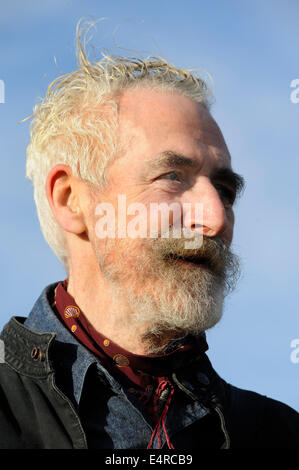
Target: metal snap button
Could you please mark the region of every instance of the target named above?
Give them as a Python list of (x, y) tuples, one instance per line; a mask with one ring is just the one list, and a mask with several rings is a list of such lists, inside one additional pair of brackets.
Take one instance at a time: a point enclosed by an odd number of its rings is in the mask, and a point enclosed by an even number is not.
[(45, 356), (44, 352), (40, 350), (39, 353), (38, 358), (41, 362), (45, 360)]
[(31, 352), (31, 358), (35, 360), (37, 360), (39, 358), (40, 350), (38, 347), (34, 347)]

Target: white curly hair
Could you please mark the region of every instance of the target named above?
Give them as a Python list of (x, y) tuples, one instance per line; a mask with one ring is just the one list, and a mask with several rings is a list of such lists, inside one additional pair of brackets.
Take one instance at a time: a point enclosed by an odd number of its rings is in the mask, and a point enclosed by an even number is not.
[(34, 107), (30, 134), (31, 138), (27, 150), (26, 176), (33, 182), (36, 207), (43, 235), (50, 246), (67, 270), (68, 253), (64, 233), (53, 215), (46, 196), (45, 185), (48, 174), (52, 167), (60, 163), (68, 165), (75, 176), (102, 187), (106, 184), (105, 169), (117, 154), (117, 140), (118, 112), (117, 95), (127, 89), (144, 87), (161, 90), (180, 92), (209, 109), (212, 96), (211, 89), (197, 72), (176, 67), (163, 58), (151, 57), (144, 59), (111, 55), (103, 52), (100, 61), (92, 61), (87, 57), (86, 48), (87, 33), (96, 22), (78, 22), (76, 33), (77, 55), (78, 69), (72, 73), (59, 76), (49, 86), (45, 97)]

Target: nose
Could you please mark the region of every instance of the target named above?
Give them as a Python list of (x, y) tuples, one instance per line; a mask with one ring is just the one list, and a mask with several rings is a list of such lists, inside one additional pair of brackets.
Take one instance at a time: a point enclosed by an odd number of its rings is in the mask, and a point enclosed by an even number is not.
[(217, 190), (207, 176), (200, 176), (196, 184), (184, 194), (184, 201), (189, 209), (184, 214), (184, 218), (183, 223), (186, 228), (200, 233), (209, 237), (213, 237), (220, 235), (230, 239), (232, 237), (226, 232), (230, 232), (232, 228), (232, 222), (228, 217), (227, 212)]

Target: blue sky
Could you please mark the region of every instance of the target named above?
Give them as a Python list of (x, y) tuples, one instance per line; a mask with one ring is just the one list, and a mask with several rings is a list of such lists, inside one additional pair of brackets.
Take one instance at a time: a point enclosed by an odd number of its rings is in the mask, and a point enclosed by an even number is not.
[(241, 257), (243, 268), (242, 276), (237, 289), (227, 300), (223, 319), (207, 336), (210, 348), (208, 354), (216, 370), (223, 378), (237, 386), (257, 391), (282, 401), (299, 410), (299, 365), (291, 362), (291, 341), (299, 336), (298, 287), (299, 256), (297, 247), (299, 237), (298, 208), (299, 105), (291, 102), (291, 81), (299, 77), (299, 37), (298, 28), (299, 4), (297, 0), (226, 0), (147, 1), (123, 0), (82, 1), (70, 0), (12, 0), (1, 3), (0, 32), (0, 78), (5, 84), (5, 103), (0, 103), (0, 148), (2, 175), (0, 189), (1, 203), (1, 299), (0, 328), (14, 315), (27, 316), (42, 287), (65, 277), (65, 273), (41, 235), (33, 201), (31, 183), (25, 177), (25, 153), (29, 138), (29, 123), (18, 123), (31, 114), (33, 106), (46, 91), (48, 85), (60, 72), (67, 73), (75, 69), (75, 26), (80, 17), (89, 15), (108, 18), (100, 24), (92, 42), (98, 49), (105, 47), (115, 52), (126, 53), (120, 47), (135, 51), (127, 54), (163, 55), (179, 66), (206, 70), (213, 76), (215, 102), (212, 112), (223, 132), (232, 156), (234, 169), (244, 176), (247, 183), (245, 192), (236, 209), (236, 225), (233, 247)]

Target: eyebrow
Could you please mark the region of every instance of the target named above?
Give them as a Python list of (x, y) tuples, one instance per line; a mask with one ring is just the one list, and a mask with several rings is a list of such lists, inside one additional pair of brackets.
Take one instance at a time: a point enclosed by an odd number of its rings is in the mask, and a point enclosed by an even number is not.
[(221, 168), (215, 169), (212, 173), (210, 177), (211, 181), (216, 182), (222, 182), (225, 184), (229, 185), (234, 191), (236, 195), (240, 195), (243, 191), (245, 187), (245, 182), (244, 178), (240, 174), (236, 173), (231, 169), (226, 167)]
[[(172, 151), (164, 151), (157, 156), (155, 160), (148, 161), (147, 164), (153, 169), (170, 168), (198, 168), (199, 165), (198, 162), (193, 159), (177, 153)], [(210, 177), (212, 181), (222, 182), (230, 186), (238, 196), (244, 189), (245, 187), (245, 181), (243, 177), (239, 174), (235, 172), (229, 167), (221, 167), (223, 168), (218, 168), (213, 171)]]
[(167, 167), (178, 168), (183, 167), (196, 168), (199, 164), (194, 160), (192, 159), (171, 151), (164, 151), (158, 155), (155, 159), (147, 162), (150, 167), (154, 169), (159, 169), (162, 167), (169, 168)]

